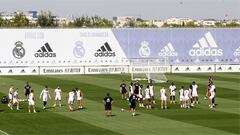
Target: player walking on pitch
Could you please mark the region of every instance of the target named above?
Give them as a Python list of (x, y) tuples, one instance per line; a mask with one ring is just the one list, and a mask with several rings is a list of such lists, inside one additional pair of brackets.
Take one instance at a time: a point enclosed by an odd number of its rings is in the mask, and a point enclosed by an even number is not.
[(83, 101), (83, 94), (82, 90), (81, 90), (77, 88), (76, 89), (76, 95), (77, 99), (78, 109), (83, 109), (83, 105), (82, 107)]
[(133, 116), (137, 115), (135, 114), (136, 110), (136, 106), (138, 99), (137, 95), (135, 93), (133, 94), (129, 97), (130, 107), (130, 109), (132, 113), (132, 117)]
[(192, 86), (192, 94), (193, 100), (193, 104), (196, 104), (194, 103), (198, 104), (198, 85), (194, 82), (196, 81), (193, 81)]
[(43, 105), (43, 109), (46, 109), (47, 101), (49, 96), (49, 99), (51, 99), (50, 92), (49, 94), (48, 86), (45, 86), (45, 87), (42, 91), (40, 95), (40, 100), (42, 97)]
[(31, 90), (31, 85), (30, 87), (29, 82), (26, 82), (26, 85), (24, 87), (24, 93), (27, 100), (29, 95)]
[(111, 108), (113, 101), (113, 99), (111, 98), (109, 93), (107, 93), (105, 98), (103, 99), (103, 103), (105, 107), (105, 114), (107, 117), (112, 116), (112, 106)]
[(76, 98), (75, 90), (73, 90), (69, 92), (67, 96), (68, 105), (70, 112), (71, 112), (75, 111), (73, 109), (73, 105), (74, 101)]
[(16, 88), (13, 94), (13, 105), (17, 104), (15, 105), (17, 105), (17, 110), (21, 110), (19, 108), (19, 101), (18, 97), (19, 93), (18, 92), (18, 88)]
[(160, 89), (160, 95), (161, 103), (160, 101), (161, 105), (161, 109), (167, 109), (167, 100), (166, 89), (163, 87), (164, 88)]
[(13, 110), (12, 105), (13, 107), (13, 98), (14, 86), (12, 85), (10, 85), (8, 96), (8, 100), (9, 98), (8, 103), (8, 107), (12, 110)]
[(127, 91), (126, 86), (126, 84), (123, 79), (122, 82), (120, 85), (120, 91), (122, 99), (126, 99), (127, 98), (126, 95)]
[(184, 87), (183, 85), (179, 91), (179, 95), (180, 99), (179, 97), (180, 103), (180, 107), (183, 108), (185, 107), (184, 102)]
[(151, 110), (151, 98), (149, 86), (148, 84), (147, 87), (145, 90), (145, 100), (147, 101), (146, 106), (147, 109)]
[(176, 87), (173, 82), (172, 82), (170, 86), (169, 85), (170, 95), (170, 104), (173, 104), (171, 103), (175, 104), (175, 95)]
[(29, 114), (31, 111), (31, 107), (33, 111), (35, 114), (36, 112), (35, 107), (35, 103), (34, 90), (31, 90), (31, 94), (30, 92), (28, 99), (29, 105)]
[(151, 95), (151, 101), (154, 105), (156, 102), (155, 103), (154, 92), (154, 87), (152, 83), (153, 82), (149, 83), (150, 97)]
[(55, 89), (54, 93), (55, 91), (55, 105), (54, 103), (53, 107), (56, 107), (57, 103), (57, 101), (60, 108), (61, 106), (61, 101), (62, 91), (60, 87), (59, 86)]

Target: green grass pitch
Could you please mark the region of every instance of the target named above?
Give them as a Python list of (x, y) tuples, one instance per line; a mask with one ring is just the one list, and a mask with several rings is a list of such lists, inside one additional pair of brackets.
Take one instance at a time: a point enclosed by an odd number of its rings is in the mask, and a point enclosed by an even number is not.
[[(130, 82), (130, 74), (114, 75), (62, 75), (40, 76), (0, 76), (0, 97), (7, 95), (10, 84), (14, 84), (14, 86), (19, 88), (20, 98), (24, 97), (23, 92), (23, 88), (27, 80), (34, 90), (37, 101), (36, 105), (38, 113), (28, 113), (27, 107), (27, 103), (20, 102), (20, 111), (10, 110), (6, 104), (0, 104), (0, 134), (21, 135), (45, 135), (49, 134), (58, 135), (132, 135), (201, 135), (235, 135), (240, 134), (240, 73), (204, 73), (194, 74), (168, 74), (166, 75), (170, 82), (163, 84), (155, 84), (155, 96), (157, 103), (151, 111), (141, 108), (137, 108), (137, 116), (132, 118), (127, 101), (121, 99), (119, 91), (119, 86), (122, 79), (126, 80), (128, 85)], [(181, 85), (188, 86), (192, 81), (196, 81), (199, 86), (199, 96), (200, 104), (191, 109), (181, 109), (179, 104), (169, 105), (169, 109), (165, 110), (160, 110), (159, 99), (159, 89), (163, 86), (168, 87), (172, 81), (176, 84), (178, 91)], [(42, 103), (39, 95), (44, 86), (48, 84), (52, 98), (53, 96), (53, 91), (59, 84), (63, 91), (63, 107), (52, 108), (53, 103), (53, 99), (48, 102), (48, 110), (42, 110)], [(85, 109), (69, 112), (66, 103), (66, 93), (76, 87), (82, 89), (84, 93), (84, 105)], [(209, 75), (212, 75), (217, 89), (216, 103), (219, 104), (213, 109), (209, 109), (207, 103), (204, 97), (207, 85)], [(114, 99), (113, 110), (113, 117), (105, 117), (102, 99), (108, 91)], [(147, 82), (141, 81), (145, 88)], [(125, 111), (121, 112), (122, 107)]]

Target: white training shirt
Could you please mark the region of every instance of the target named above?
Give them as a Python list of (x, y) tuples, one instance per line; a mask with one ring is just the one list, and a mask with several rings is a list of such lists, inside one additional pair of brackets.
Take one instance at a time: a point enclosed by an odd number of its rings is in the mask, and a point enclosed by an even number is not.
[(184, 97), (189, 97), (190, 93), (188, 89), (184, 90)]
[(60, 97), (61, 95), (61, 89), (57, 88), (56, 90), (55, 88), (55, 93), (56, 97)]
[(150, 94), (153, 94), (154, 92), (154, 86), (153, 85), (149, 85)]
[(14, 88), (12, 87), (10, 87), (9, 92), (9, 94), (13, 94), (14, 90)]
[(69, 100), (73, 101), (74, 99), (75, 94), (72, 90), (70, 93), (69, 91)]
[(49, 96), (50, 98), (49, 91), (47, 89), (43, 89), (40, 95), (40, 96), (47, 97)]
[(180, 97), (184, 97), (184, 90), (182, 89), (179, 90)]
[(174, 85), (170, 85), (169, 88), (171, 93), (174, 93), (176, 88), (176, 86)]
[(79, 99), (81, 96), (81, 90), (77, 90), (76, 93), (77, 98)]
[(33, 101), (34, 99), (34, 95), (35, 94), (31, 93), (29, 95), (29, 101)]
[(163, 87), (160, 91), (161, 98), (162, 97), (166, 97), (166, 89), (164, 88)]
[(145, 90), (145, 96), (146, 98), (150, 98), (150, 90), (151, 89), (147, 88)]
[(194, 85), (192, 85), (192, 91), (197, 92), (198, 85), (196, 84)]
[(130, 86), (130, 93), (133, 94), (134, 93), (133, 88), (134, 87), (130, 85), (129, 88)]
[(216, 89), (215, 85), (211, 85), (210, 91), (210, 95), (213, 96), (215, 96), (215, 87)]
[(13, 96), (14, 99), (18, 99), (18, 94), (19, 96), (18, 91), (14, 91)]

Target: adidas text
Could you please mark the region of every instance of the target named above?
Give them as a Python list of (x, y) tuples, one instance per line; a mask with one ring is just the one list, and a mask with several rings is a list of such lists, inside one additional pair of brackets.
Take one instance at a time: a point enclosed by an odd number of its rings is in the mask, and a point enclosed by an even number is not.
[(41, 57), (39, 58), (44, 57), (56, 57), (56, 53), (42, 52), (40, 53), (35, 53), (35, 57)]
[(190, 49), (189, 51), (189, 55), (192, 56), (222, 56), (223, 54), (223, 50), (221, 49), (213, 49), (209, 48), (203, 49), (205, 48), (200, 48), (198, 49)]
[(94, 54), (96, 58), (97, 57), (115, 57), (116, 56), (115, 52), (110, 52), (106, 51), (108, 52), (97, 52)]
[(177, 56), (178, 55), (177, 52), (159, 52), (159, 54), (157, 55), (162, 56)]

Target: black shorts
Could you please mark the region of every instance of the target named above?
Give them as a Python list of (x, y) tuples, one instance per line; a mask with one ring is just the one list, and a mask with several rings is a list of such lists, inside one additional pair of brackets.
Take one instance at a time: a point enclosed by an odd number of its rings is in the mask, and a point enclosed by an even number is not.
[(136, 103), (131, 103), (130, 108), (131, 108), (135, 109), (136, 107)]
[(29, 96), (30, 92), (31, 91), (27, 90), (25, 92), (25, 96)]
[(111, 105), (105, 105), (105, 110), (112, 110), (111, 107)]
[(123, 94), (124, 94), (128, 91), (126, 89), (122, 89), (121, 92)]

